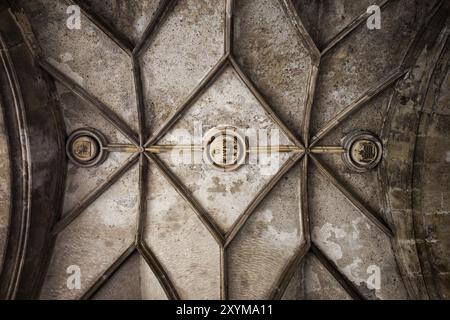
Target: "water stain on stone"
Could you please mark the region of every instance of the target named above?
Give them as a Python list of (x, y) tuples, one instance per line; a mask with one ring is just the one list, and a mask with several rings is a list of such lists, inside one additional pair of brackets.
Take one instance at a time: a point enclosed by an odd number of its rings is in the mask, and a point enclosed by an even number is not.
[(238, 181), (233, 182), (233, 184), (230, 189), (230, 192), (233, 194), (237, 193), (241, 191), (241, 187), (243, 184), (244, 183), (240, 180)]
[(213, 187), (208, 188), (207, 191), (210, 192), (217, 193), (221, 193), (225, 194), (226, 192), (226, 186), (223, 184), (221, 184), (220, 179), (217, 177), (213, 177), (212, 179), (213, 185), (214, 183)]

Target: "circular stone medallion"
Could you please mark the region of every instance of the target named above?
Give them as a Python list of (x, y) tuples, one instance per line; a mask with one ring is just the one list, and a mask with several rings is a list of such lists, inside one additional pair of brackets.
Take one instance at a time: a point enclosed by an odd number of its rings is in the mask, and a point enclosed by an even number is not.
[(70, 135), (66, 143), (66, 152), (70, 160), (76, 165), (80, 167), (92, 167), (101, 163), (105, 160), (106, 154), (103, 150), (103, 148), (106, 144), (106, 140), (102, 134), (96, 130), (88, 128), (90, 129), (83, 129), (77, 130)]
[(241, 135), (239, 133), (237, 127), (227, 126), (220, 126), (212, 129), (206, 133), (204, 140), (204, 158), (205, 162), (214, 168), (223, 171), (232, 171), (237, 169), (245, 162), (247, 151), (246, 139)]
[(382, 156), (382, 144), (376, 136), (370, 132), (357, 130), (352, 132), (343, 138), (342, 144), (346, 151), (342, 156), (344, 162), (347, 166), (350, 169), (357, 172), (366, 172), (376, 167), (380, 163)]

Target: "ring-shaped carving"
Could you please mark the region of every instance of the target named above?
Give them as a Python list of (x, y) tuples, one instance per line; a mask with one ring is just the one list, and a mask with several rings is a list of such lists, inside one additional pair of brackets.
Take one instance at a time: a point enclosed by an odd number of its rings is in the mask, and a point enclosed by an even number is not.
[(107, 141), (103, 134), (97, 130), (90, 128), (85, 128), (74, 131), (68, 138), (66, 144), (66, 152), (69, 159), (77, 166), (86, 168), (99, 165), (106, 160), (107, 152), (103, 149), (107, 145)]

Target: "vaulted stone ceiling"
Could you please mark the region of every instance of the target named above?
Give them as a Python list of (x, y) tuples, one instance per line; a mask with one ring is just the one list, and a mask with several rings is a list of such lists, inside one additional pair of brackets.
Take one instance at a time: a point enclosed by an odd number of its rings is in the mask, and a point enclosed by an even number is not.
[[(9, 11), (2, 8), (3, 67), (7, 76), (21, 60), (8, 52), (20, 51), (38, 80), (22, 89), (21, 95), (46, 92), (47, 109), (43, 99), (29, 98), (22, 112), (34, 101), (36, 115), (41, 108), (53, 113), (46, 125), (54, 124), (54, 144), (45, 140), (50, 130), (28, 116), (30, 141), (14, 140), (16, 127), (7, 123), (11, 117), (8, 96), (20, 92), (5, 85), (13, 82), (4, 75), (2, 130), (0, 134), (0, 258), (5, 255), (0, 293), (6, 297), (28, 297), (50, 299), (409, 299), (448, 298), (450, 261), (445, 253), (449, 251), (450, 129), (448, 91), (449, 10), (447, 1), (392, 0), (388, 1), (236, 0), (87, 1), (17, 0)], [(164, 152), (173, 145), (206, 148), (203, 137), (208, 131), (224, 125), (235, 128), (249, 141), (265, 142), (274, 152), (247, 161), (234, 170), (216, 170), (201, 156), (195, 164), (185, 159), (196, 152)], [(62, 164), (53, 183), (61, 188), (43, 200), (55, 206), (30, 207), (28, 220), (15, 220), (14, 179), (23, 179), (15, 157), (7, 156), (22, 144), (36, 146), (28, 162), (42, 166), (42, 171), (30, 169), (34, 188), (41, 190), (51, 183), (52, 162)], [(102, 137), (105, 158), (94, 166), (81, 166), (66, 158), (65, 144), (75, 131), (88, 128)], [(349, 151), (343, 141), (364, 132), (380, 142), (381, 163), (370, 170), (355, 170), (342, 156)], [(29, 221), (30, 239), (41, 238), (43, 243), (25, 247), (21, 256), (11, 248), (17, 240), (7, 232)], [(382, 8), (381, 30), (368, 30), (366, 9), (375, 3)], [(13, 254), (40, 265), (27, 279), (14, 264)], [(81, 5), (81, 29), (67, 28), (68, 5)], [(68, 268), (75, 266), (81, 271), (80, 289), (68, 287)], [(380, 276), (380, 286), (373, 289), (373, 274)], [(55, 159), (42, 160), (44, 152), (55, 153)], [(44, 212), (49, 218), (35, 218)]]

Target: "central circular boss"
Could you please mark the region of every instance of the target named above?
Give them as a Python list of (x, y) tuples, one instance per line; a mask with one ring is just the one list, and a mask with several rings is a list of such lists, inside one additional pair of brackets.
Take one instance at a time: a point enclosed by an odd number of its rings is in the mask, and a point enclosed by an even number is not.
[(204, 141), (204, 154), (203, 152), (204, 161), (212, 167), (222, 171), (234, 171), (244, 164), (247, 156), (247, 142), (244, 136), (240, 134), (238, 128), (231, 126), (219, 126), (210, 130), (205, 134)]

